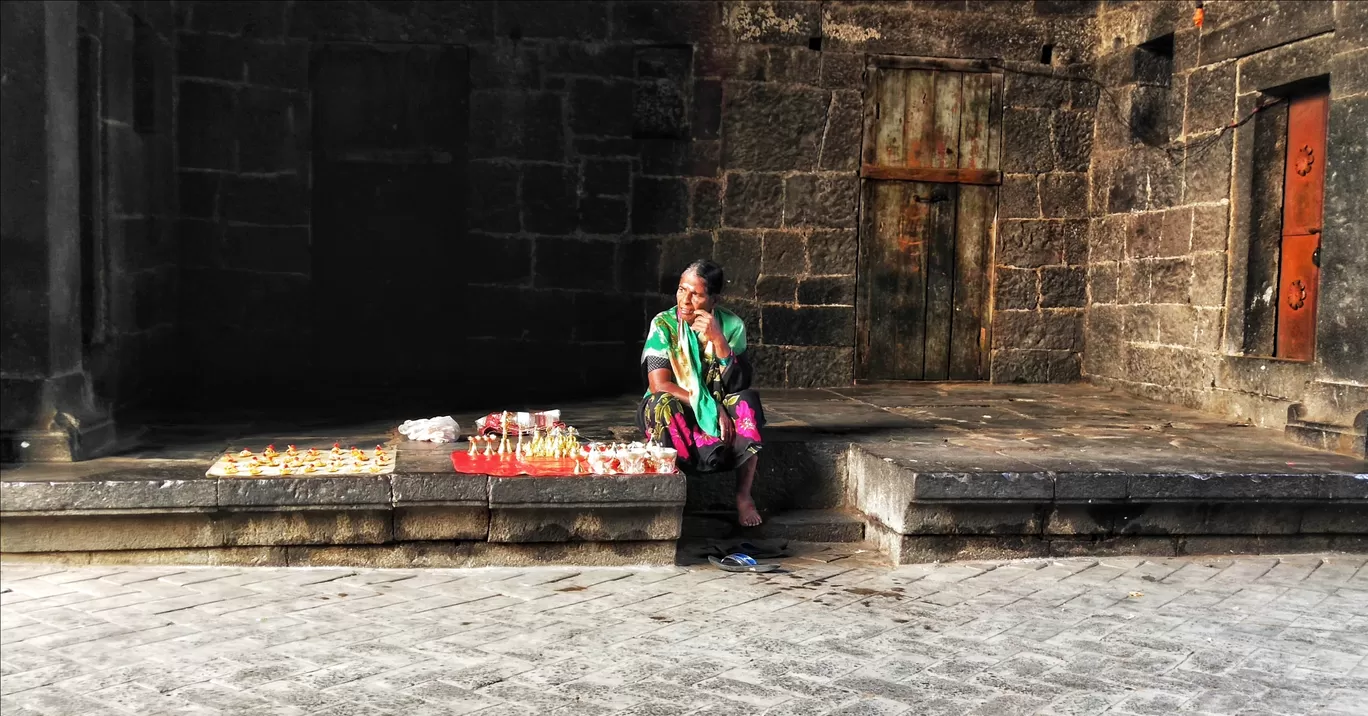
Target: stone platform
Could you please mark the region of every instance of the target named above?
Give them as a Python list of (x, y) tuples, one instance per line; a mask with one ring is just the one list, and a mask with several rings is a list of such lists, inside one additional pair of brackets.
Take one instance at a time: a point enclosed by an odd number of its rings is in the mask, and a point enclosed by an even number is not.
[[(868, 541), (899, 563), (953, 559), (1086, 554), (1276, 553), (1335, 550), (1368, 551), (1368, 462), (1293, 445), (1281, 434), (1084, 385), (895, 384), (843, 389), (763, 392), (769, 426), (755, 496), (768, 522), (756, 531), (735, 528), (731, 476), (504, 478), (456, 475), (446, 456), (455, 446), (407, 442), (392, 433), (402, 417), (363, 425), (272, 426), (256, 423), (152, 428), (145, 443), (116, 456), (82, 463), (21, 465), (0, 469), (0, 548), (6, 559), (59, 559), (63, 561), (464, 566), (531, 563), (632, 564), (674, 562), (679, 538), (776, 537), (807, 541)], [(392, 475), (290, 478), (205, 478), (204, 471), (223, 450), (290, 444), (325, 446), (337, 441), (360, 446), (391, 444), (398, 454)], [(633, 397), (557, 406), (590, 439), (633, 439)], [(483, 411), (453, 416), (466, 427)]]

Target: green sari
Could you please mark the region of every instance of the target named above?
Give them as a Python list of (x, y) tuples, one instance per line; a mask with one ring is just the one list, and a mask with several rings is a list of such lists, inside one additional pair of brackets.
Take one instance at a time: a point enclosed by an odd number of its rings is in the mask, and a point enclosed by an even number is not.
[[(719, 383), (721, 367), (718, 361), (706, 361), (707, 365), (719, 375), (703, 375), (704, 357), (712, 354), (712, 345), (701, 345), (697, 335), (690, 326), (681, 322), (674, 307), (655, 316), (651, 323), (641, 358), (654, 357), (667, 359), (671, 366), (676, 384), (688, 391), (690, 398), (689, 402), (699, 427), (710, 436), (719, 437), (721, 432), (717, 417), (718, 402), (725, 396), (713, 394), (707, 387)], [(743, 353), (747, 348), (744, 322), (739, 316), (719, 306), (711, 313), (721, 325), (722, 332), (730, 347), (733, 356)]]

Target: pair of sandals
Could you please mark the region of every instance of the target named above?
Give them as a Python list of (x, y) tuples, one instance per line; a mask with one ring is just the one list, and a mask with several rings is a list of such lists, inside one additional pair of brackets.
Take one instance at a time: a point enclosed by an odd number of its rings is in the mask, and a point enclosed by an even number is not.
[[(763, 558), (786, 556), (787, 542), (775, 544), (759, 544), (748, 542), (724, 546), (715, 542), (711, 546), (715, 553), (708, 556), (709, 562), (723, 571), (739, 573), (761, 573), (772, 572), (780, 568), (779, 564), (757, 562), (753, 554)], [(731, 548), (737, 551), (726, 554)]]

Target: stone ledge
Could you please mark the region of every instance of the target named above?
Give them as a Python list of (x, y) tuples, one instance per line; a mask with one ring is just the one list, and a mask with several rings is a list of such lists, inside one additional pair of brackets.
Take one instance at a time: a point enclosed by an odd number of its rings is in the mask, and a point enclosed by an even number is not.
[(181, 480), (105, 480), (90, 482), (0, 482), (0, 511), (10, 512), (201, 507), (215, 507), (218, 503), (217, 481), (209, 479)]
[(533, 478), (529, 477), (491, 478), (489, 484), (489, 503), (491, 508), (519, 506), (592, 506), (683, 505), (686, 498), (686, 478), (681, 474), (668, 475), (622, 476), (589, 476), (558, 478)]
[(223, 507), (238, 506), (262, 507), (304, 505), (392, 505), (390, 479), (386, 476), (344, 476), (308, 478), (277, 477), (265, 478), (231, 478), (218, 480), (218, 504)]

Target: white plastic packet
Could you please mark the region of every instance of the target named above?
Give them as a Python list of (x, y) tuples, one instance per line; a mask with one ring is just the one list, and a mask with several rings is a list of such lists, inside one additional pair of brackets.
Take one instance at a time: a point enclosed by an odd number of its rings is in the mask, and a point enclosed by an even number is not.
[(441, 416), (427, 419), (413, 420), (406, 421), (399, 426), (398, 431), (410, 440), (443, 443), (455, 442), (460, 435), (460, 426), (451, 416)]

